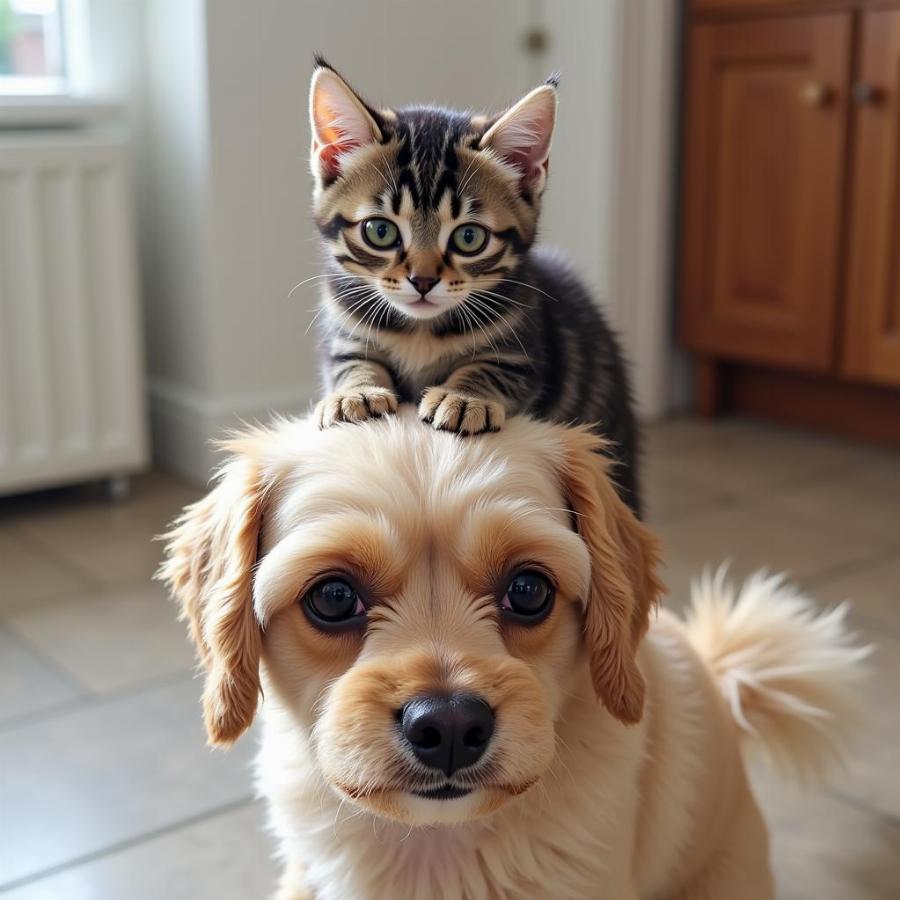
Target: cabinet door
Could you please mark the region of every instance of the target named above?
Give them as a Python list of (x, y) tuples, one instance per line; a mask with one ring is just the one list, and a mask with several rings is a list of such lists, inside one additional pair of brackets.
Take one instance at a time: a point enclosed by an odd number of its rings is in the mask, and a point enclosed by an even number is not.
[(853, 90), (856, 108), (850, 263), (846, 304), (846, 326), (843, 369), (848, 376), (900, 386), (900, 10), (868, 12), (863, 18), (859, 77)]
[(711, 356), (787, 366), (812, 371), (833, 369), (844, 168), (851, 16), (847, 13), (697, 25), (689, 29), (684, 161), (681, 309), (682, 336), (689, 347)]

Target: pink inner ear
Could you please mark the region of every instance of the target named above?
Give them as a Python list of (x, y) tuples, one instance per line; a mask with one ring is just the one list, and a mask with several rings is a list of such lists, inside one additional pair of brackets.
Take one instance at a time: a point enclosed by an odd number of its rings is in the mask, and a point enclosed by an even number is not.
[(316, 75), (311, 100), (311, 114), (313, 129), (312, 151), (318, 162), (321, 175), (326, 178), (334, 177), (339, 173), (341, 156), (362, 145), (378, 139), (377, 127), (365, 110), (361, 102), (347, 85), (335, 75), (329, 72)]
[(547, 157), (541, 158), (541, 154), (536, 154), (518, 149), (510, 151), (503, 155), (504, 159), (519, 170), (522, 174), (523, 183), (532, 184), (538, 180), (542, 172), (547, 173), (549, 162)]
[(555, 97), (531, 96), (515, 107), (502, 117), (486, 135), (486, 145), (491, 146), (503, 160), (521, 172), (523, 184), (534, 185), (548, 169), (549, 150), (555, 121)]
[(318, 154), (319, 165), (323, 176), (328, 179), (336, 177), (340, 171), (340, 156), (359, 146), (361, 142), (349, 140), (334, 142), (324, 145), (314, 138), (312, 152), (314, 156)]

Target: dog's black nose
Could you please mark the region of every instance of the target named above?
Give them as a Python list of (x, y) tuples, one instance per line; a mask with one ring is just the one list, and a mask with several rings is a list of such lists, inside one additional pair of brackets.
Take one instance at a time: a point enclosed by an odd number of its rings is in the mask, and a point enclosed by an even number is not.
[(439, 279), (434, 277), (412, 275), (407, 279), (423, 297), (438, 283)]
[(403, 736), (418, 759), (431, 768), (442, 770), (448, 777), (460, 769), (474, 764), (484, 753), (493, 735), (495, 719), (493, 711), (485, 701), (475, 696), (427, 696), (412, 700), (403, 707), (400, 716), (400, 725)]

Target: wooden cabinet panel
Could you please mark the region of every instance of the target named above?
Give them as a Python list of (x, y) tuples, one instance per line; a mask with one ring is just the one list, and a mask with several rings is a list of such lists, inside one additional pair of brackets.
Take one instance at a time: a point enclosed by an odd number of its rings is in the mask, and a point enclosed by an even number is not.
[(838, 13), (735, 22), (695, 24), (689, 28), (686, 117), (684, 136), (683, 238), (681, 284), (682, 335), (688, 347), (719, 358), (746, 359), (818, 372), (833, 367), (840, 247), (851, 15)]
[(863, 18), (859, 72), (854, 91), (856, 97), (852, 216), (849, 273), (846, 297), (846, 330), (844, 346), (843, 372), (852, 377), (900, 386), (900, 10), (868, 12)]

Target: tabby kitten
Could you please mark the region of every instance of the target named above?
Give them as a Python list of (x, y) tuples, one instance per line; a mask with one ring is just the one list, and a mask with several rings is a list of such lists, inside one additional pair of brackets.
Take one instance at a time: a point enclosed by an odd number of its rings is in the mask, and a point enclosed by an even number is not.
[(557, 421), (594, 423), (612, 442), (610, 453), (622, 463), (617, 474), (622, 497), (639, 511), (635, 468), (637, 440), (628, 382), (617, 340), (583, 285), (561, 258), (533, 247), (556, 113), (557, 96), (555, 79), (532, 91), (505, 113), (494, 118), (429, 107), (377, 110), (368, 105), (331, 66), (318, 57), (310, 94), (315, 218), (327, 252), (321, 309), (323, 379), (328, 393), (316, 409), (322, 427), (394, 412), (399, 402), (418, 402), (420, 418), (436, 428), (470, 436), (501, 428), (507, 415), (522, 412)]

